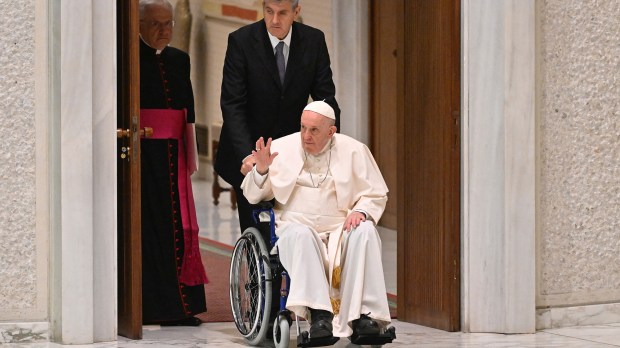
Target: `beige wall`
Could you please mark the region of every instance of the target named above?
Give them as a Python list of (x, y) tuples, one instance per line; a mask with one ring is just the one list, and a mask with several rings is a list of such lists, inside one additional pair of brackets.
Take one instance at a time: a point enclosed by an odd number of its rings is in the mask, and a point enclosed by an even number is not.
[[(37, 188), (37, 170), (36, 161), (37, 151), (45, 150), (45, 147), (37, 149), (37, 137), (35, 119), (36, 104), (35, 99), (35, 0), (0, 3), (0, 11), (3, 19), (0, 26), (0, 134), (2, 140), (0, 158), (0, 321), (10, 319), (36, 320), (45, 318), (47, 306), (45, 300), (47, 275), (45, 268), (47, 252), (45, 248), (38, 244), (36, 225), (36, 208)], [(45, 273), (39, 273), (36, 269), (42, 269)]]
[(538, 267), (537, 307), (556, 307), (613, 302), (620, 302), (620, 1), (581, 1), (547, 0), (538, 2), (538, 166), (539, 170), (538, 195)]

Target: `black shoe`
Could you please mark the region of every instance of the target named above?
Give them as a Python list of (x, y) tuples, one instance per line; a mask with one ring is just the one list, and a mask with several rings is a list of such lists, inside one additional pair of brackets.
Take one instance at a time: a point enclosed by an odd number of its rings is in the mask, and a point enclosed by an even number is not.
[(310, 308), (312, 322), (309, 333), (310, 338), (316, 338), (331, 337), (333, 334), (333, 327), (332, 325), (333, 315), (331, 312), (323, 310), (316, 310)]
[(160, 323), (161, 326), (198, 326), (202, 324), (202, 320), (198, 318), (194, 317), (190, 317), (182, 319), (173, 321), (169, 321)]
[(353, 335), (357, 336), (362, 335), (376, 335), (380, 334), (380, 329), (378, 323), (366, 315), (362, 314), (359, 319), (357, 319), (352, 322), (353, 330)]

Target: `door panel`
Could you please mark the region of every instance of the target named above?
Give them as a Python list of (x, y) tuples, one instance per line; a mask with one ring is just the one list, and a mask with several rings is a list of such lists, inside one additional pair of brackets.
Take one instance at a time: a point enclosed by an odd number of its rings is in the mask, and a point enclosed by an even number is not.
[(117, 0), (118, 86), (118, 112), (117, 116), (118, 134), (118, 321), (118, 334), (133, 339), (142, 339), (142, 315), (141, 230), (141, 204), (140, 158), (139, 89), (139, 43), (138, 0)]
[(402, 9), (398, 18), (399, 34), (399, 52), (403, 53), (398, 60), (398, 162), (400, 166), (398, 172), (399, 203), (398, 210), (398, 319), (450, 331), (460, 330), (460, 76), (460, 0), (417, 0), (402, 2)]
[(371, 11), (373, 15), (371, 19), (371, 44), (372, 60), (371, 67), (372, 71), (371, 76), (371, 149), (389, 189), (387, 206), (379, 223), (379, 225), (396, 230), (397, 220), (398, 193), (397, 178), (397, 139), (394, 135), (397, 127), (397, 62), (398, 28), (394, 19), (402, 9), (403, 0), (383, 0), (371, 2)]

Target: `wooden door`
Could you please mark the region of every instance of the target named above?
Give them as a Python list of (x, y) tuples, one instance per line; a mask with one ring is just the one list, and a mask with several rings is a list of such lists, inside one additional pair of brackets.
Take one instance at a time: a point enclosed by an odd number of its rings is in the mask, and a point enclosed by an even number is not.
[(398, 27), (394, 20), (402, 9), (404, 0), (383, 0), (371, 2), (371, 52), (371, 75), (370, 79), (371, 93), (371, 114), (370, 121), (371, 149), (389, 190), (387, 206), (379, 223), (382, 226), (393, 229), (397, 229), (398, 188), (397, 183), (397, 138), (395, 137), (397, 125), (397, 65)]
[(398, 15), (399, 36), (398, 83), (398, 194), (398, 286), (397, 293), (398, 319), (450, 331), (460, 331), (460, 0), (415, 0), (402, 2), (402, 9)]
[(133, 339), (142, 339), (142, 301), (141, 218), (140, 146), (139, 93), (139, 31), (138, 0), (117, 0), (117, 11), (118, 87), (118, 111), (117, 115), (118, 135), (118, 287), (118, 334)]

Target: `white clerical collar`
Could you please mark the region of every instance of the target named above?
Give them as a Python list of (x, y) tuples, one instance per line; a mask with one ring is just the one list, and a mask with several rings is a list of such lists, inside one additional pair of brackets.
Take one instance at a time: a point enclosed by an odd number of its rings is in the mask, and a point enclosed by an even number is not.
[(285, 41), (284, 42), (287, 47), (290, 47), (291, 37), (292, 36), (291, 34), (293, 30), (293, 26), (292, 25), (286, 37), (282, 40), (281, 40), (269, 33), (269, 31), (267, 31), (272, 47), (274, 50), (275, 52), (275, 48), (277, 44), (281, 41)]
[(139, 36), (142, 41), (145, 44), (149, 47), (156, 50), (156, 55), (162, 54), (160, 53), (164, 50), (157, 49), (151, 46), (145, 41), (141, 35), (140, 33)]

